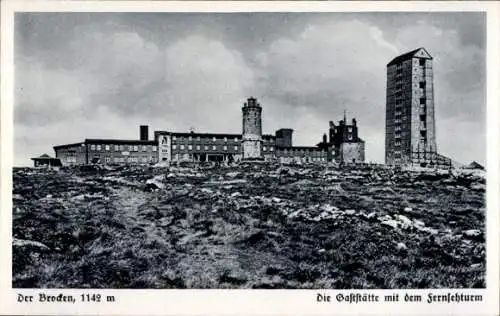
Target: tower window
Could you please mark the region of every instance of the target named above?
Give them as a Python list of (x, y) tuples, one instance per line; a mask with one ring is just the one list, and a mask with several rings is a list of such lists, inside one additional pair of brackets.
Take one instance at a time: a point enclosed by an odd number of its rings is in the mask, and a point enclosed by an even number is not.
[(421, 58), (420, 60), (419, 58), (419, 65), (421, 66), (425, 66), (425, 59)]
[(421, 82), (420, 81), (419, 86), (422, 90), (423, 89), (425, 88), (425, 81)]
[(425, 104), (426, 102), (425, 103), (426, 99), (424, 98), (420, 98), (420, 104)]

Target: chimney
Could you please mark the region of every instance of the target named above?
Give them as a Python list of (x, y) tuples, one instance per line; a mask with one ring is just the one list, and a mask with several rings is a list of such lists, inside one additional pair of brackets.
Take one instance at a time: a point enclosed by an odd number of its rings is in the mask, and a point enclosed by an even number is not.
[(149, 140), (148, 131), (148, 126), (146, 125), (141, 125), (140, 128), (140, 140), (143, 141), (147, 141)]

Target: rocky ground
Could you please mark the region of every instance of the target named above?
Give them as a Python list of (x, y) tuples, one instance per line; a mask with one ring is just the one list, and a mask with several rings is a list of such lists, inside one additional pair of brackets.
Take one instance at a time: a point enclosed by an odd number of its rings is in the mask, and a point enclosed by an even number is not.
[(13, 169), (13, 287), (82, 288), (389, 288), (485, 288), (485, 181), (482, 172), (399, 171), (379, 166), (348, 167), (340, 168), (320, 166), (284, 166), (269, 164), (240, 164), (232, 167), (199, 166), (167, 167), (64, 168), (57, 171), (22, 168)]

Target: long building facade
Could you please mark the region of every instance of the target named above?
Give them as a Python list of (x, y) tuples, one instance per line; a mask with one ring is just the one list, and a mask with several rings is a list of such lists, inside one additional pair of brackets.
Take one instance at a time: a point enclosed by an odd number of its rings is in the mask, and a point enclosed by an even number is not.
[(386, 115), (385, 152), (385, 164), (394, 165), (414, 164), (427, 165), (436, 165), (452, 163), (449, 159), (439, 154), (437, 148), (436, 137), (434, 93), (432, 56), (422, 47), (394, 58), (387, 65)]
[(154, 131), (154, 140), (149, 140), (148, 126), (140, 126), (140, 136), (138, 140), (103, 139), (85, 139), (84, 142), (54, 146), (56, 157), (60, 159), (63, 165), (104, 164), (153, 164), (161, 161), (174, 162), (182, 161), (203, 162), (213, 161), (217, 162), (252, 161), (279, 161), (285, 163), (326, 163), (330, 161), (364, 163), (364, 143), (358, 136), (356, 122), (353, 118), (353, 125), (347, 125), (341, 120), (338, 127), (331, 123), (330, 128), (330, 140), (321, 142), (315, 146), (294, 146), (292, 141), (293, 129), (283, 128), (276, 131), (274, 135), (270, 134), (262, 134), (262, 106), (252, 97), (247, 99), (242, 108), (242, 134), (207, 133), (160, 131)]

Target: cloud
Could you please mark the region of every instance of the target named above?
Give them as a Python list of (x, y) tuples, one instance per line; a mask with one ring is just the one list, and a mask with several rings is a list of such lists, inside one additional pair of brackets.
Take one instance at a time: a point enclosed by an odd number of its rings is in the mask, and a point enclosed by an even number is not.
[[(86, 137), (136, 138), (136, 133), (130, 133), (130, 128), (146, 123), (156, 124), (157, 129), (186, 131), (190, 126), (199, 131), (236, 132), (241, 131), (241, 104), (252, 89), (254, 77), (252, 72), (239, 52), (226, 48), (222, 43), (199, 36), (191, 36), (173, 43), (166, 47), (160, 47), (141, 38), (138, 34), (130, 32), (107, 34), (100, 32), (88, 32), (70, 42), (68, 57), (78, 61), (70, 69), (50, 68), (40, 62), (21, 59), (17, 68), (16, 101), (16, 152), (27, 162), (26, 154), (22, 155), (23, 151), (34, 154), (33, 150), (43, 147), (34, 144), (45, 144), (45, 150), (55, 144), (78, 141)], [(58, 136), (49, 141), (32, 133), (37, 130), (45, 135)], [(60, 135), (55, 131), (68, 128), (71, 123), (71, 133)]]
[(434, 26), (420, 23), (419, 24), (407, 27), (399, 31), (396, 37), (396, 42), (406, 50), (421, 46), (425, 47), (434, 58), (433, 63), (436, 110), (438, 118), (447, 119), (455, 117), (462, 120), (479, 120), (484, 121), (486, 109), (485, 102), (485, 83), (486, 79), (485, 56), (485, 51), (474, 45), (463, 45), (460, 35), (455, 29), (440, 29)]
[[(368, 130), (377, 131), (376, 135), (383, 138), (384, 133), (385, 105), (385, 65), (394, 53), (395, 48), (384, 40), (382, 31), (372, 25), (354, 20), (355, 21), (328, 22), (321, 25), (310, 25), (295, 38), (285, 38), (274, 41), (267, 50), (261, 53), (258, 59), (267, 71), (261, 83), (264, 95), (282, 105), (281, 111), (287, 111), (288, 115), (297, 115), (301, 112), (289, 112), (291, 108), (301, 108), (303, 112), (310, 112), (321, 118), (321, 129), (304, 142), (314, 144), (328, 128), (328, 121), (341, 119), (344, 109), (352, 117), (356, 117), (360, 123), (360, 134), (362, 138)], [(366, 154), (371, 160), (384, 161), (380, 151), (371, 151)], [(315, 129), (316, 125), (311, 121), (308, 129)], [(293, 120), (301, 120), (302, 116), (295, 116)]]
[(86, 137), (137, 138), (137, 125), (150, 123), (151, 129), (185, 131), (191, 127), (200, 132), (241, 132), (241, 105), (248, 96), (256, 96), (263, 106), (264, 133), (273, 133), (277, 128), (287, 127), (295, 129), (294, 142), (298, 145), (315, 145), (328, 130), (328, 121), (341, 119), (344, 109), (349, 117), (357, 117), (361, 137), (366, 140), (366, 160), (384, 162), (386, 64), (394, 57), (421, 46), (425, 46), (434, 57), (435, 91), (438, 145), (445, 153), (458, 160), (484, 160), (484, 149), (471, 153), (449, 129), (454, 126), (472, 140), (483, 136), (485, 127), (485, 48), (476, 40), (464, 40), (464, 34), (479, 34), (481, 23), (473, 23), (461, 16), (459, 20), (436, 18), (427, 15), (419, 24), (417, 15), (397, 14), (398, 28), (392, 28), (394, 15), (319, 14), (279, 15), (270, 14), (174, 15), (103, 15), (27, 14), (16, 25), (16, 59), (15, 138), (16, 164), (29, 164), (28, 157), (48, 151), (56, 144), (79, 141)]
[(245, 97), (251, 93), (254, 82), (253, 70), (248, 66), (240, 53), (229, 49), (220, 42), (198, 36), (192, 36), (172, 44), (166, 51), (166, 88), (169, 92), (169, 111), (187, 124), (204, 129), (208, 129), (220, 132), (224, 130), (241, 131), (241, 106)]
[[(438, 147), (439, 152), (461, 163), (467, 164), (473, 161), (477, 161), (484, 165), (486, 161), (486, 148), (487, 143), (485, 126), (480, 122), (463, 121), (454, 118), (450, 119), (444, 119), (440, 121), (440, 124), (436, 131)], [(460, 152), (460, 156), (456, 154)]]
[(15, 105), (15, 123), (20, 124), (39, 125), (44, 126), (60, 120), (70, 120), (79, 116), (84, 106), (88, 95), (97, 88), (84, 78), (82, 74), (77, 76), (74, 72), (68, 71), (61, 69), (51, 69), (35, 60), (24, 60), (16, 64)]

